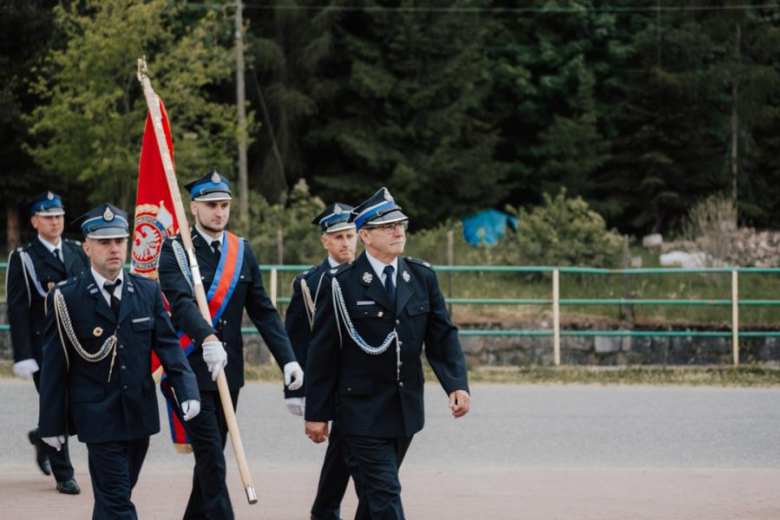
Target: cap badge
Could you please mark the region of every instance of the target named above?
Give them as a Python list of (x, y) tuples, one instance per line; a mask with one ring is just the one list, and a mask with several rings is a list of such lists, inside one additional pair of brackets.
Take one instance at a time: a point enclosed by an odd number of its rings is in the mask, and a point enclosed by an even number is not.
[(109, 207), (106, 207), (106, 208), (103, 214), (103, 219), (108, 222), (110, 222), (114, 220), (115, 216), (114, 214)]
[(211, 177), (211, 182), (215, 183), (219, 183), (221, 180), (219, 174), (215, 171), (214, 171)]
[(410, 282), (411, 278), (409, 274), (405, 269), (402, 274), (402, 276), (405, 282)]
[(93, 329), (93, 336), (98, 337), (99, 337), (103, 334), (103, 330), (101, 327), (97, 327)]
[(337, 204), (334, 209), (334, 214), (336, 215), (340, 215), (343, 213), (343, 209), (339, 206)]
[(371, 283), (373, 279), (373, 275), (372, 274), (368, 272), (364, 272), (362, 279), (365, 283), (369, 284)]
[(54, 199), (54, 195), (53, 194), (50, 190), (47, 194), (47, 198), (48, 200), (52, 200)]

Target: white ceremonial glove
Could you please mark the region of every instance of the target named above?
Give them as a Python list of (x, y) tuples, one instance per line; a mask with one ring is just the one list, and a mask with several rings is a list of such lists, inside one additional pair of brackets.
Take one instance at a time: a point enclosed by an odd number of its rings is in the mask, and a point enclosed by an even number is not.
[(301, 388), (303, 384), (304, 373), (298, 362), (289, 362), (284, 367), (284, 383), (288, 388), (290, 390), (297, 390)]
[(63, 435), (52, 437), (42, 437), (42, 441), (53, 448), (57, 451), (61, 450), (62, 446), (65, 442), (65, 436)]
[(203, 359), (207, 366), (212, 376), (212, 380), (216, 381), (220, 372), (227, 363), (227, 354), (221, 342), (217, 341), (209, 341), (202, 344), (203, 354)]
[(13, 365), (13, 371), (15, 375), (21, 378), (26, 379), (32, 379), (34, 373), (39, 370), (39, 366), (35, 359), (32, 358), (24, 360), (18, 362)]
[(303, 416), (305, 412), (305, 397), (300, 398), (297, 397), (293, 398), (285, 398), (285, 404), (289, 412), (294, 415), (299, 416)]
[(181, 406), (183, 413), (183, 417), (185, 421), (189, 421), (195, 417), (200, 413), (200, 401), (196, 400), (188, 400), (183, 402)]

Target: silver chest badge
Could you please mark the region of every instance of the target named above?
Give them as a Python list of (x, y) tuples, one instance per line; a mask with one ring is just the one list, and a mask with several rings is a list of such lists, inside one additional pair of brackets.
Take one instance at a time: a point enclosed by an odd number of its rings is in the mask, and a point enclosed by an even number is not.
[(411, 278), (408, 272), (404, 270), (402, 274), (402, 276), (405, 282), (410, 282)]
[(373, 275), (371, 273), (367, 272), (366, 271), (363, 275), (362, 279), (365, 283), (369, 284), (371, 283), (373, 279)]

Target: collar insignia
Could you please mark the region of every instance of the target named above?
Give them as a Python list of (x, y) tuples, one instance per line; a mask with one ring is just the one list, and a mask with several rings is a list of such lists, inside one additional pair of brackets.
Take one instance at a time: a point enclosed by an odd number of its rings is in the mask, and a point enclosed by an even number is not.
[(371, 283), (373, 279), (373, 275), (371, 273), (367, 272), (366, 271), (363, 275), (362, 279), (365, 283), (369, 284)]

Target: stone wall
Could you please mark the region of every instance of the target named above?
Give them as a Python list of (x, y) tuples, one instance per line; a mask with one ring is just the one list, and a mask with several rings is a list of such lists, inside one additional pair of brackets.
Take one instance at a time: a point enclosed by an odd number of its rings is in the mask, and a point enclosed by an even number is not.
[[(639, 337), (575, 336), (561, 338), (561, 363), (569, 365), (699, 365), (721, 364), (727, 365), (732, 363), (731, 337), (715, 338), (689, 337)], [(469, 366), (514, 366), (553, 365), (552, 337), (462, 336), (461, 341)], [(740, 363), (780, 363), (780, 338), (764, 338), (759, 337), (740, 340)], [(549, 323), (527, 322), (505, 322), (501, 323), (458, 323), (459, 328), (466, 330), (482, 329), (491, 330), (536, 330), (549, 329)], [(270, 363), (273, 359), (259, 334), (245, 335), (245, 359), (251, 363)], [(704, 327), (700, 325), (678, 326), (651, 324), (636, 324), (636, 330), (674, 331), (718, 330), (729, 333), (729, 328)], [(602, 324), (593, 325), (564, 325), (564, 330), (618, 330), (626, 325), (615, 324), (609, 325)], [(12, 359), (10, 333), (4, 330), (0, 335), (0, 359)], [(0, 323), (6, 324), (5, 303), (0, 305)], [(252, 327), (251, 321), (245, 320), (244, 327)], [(760, 330), (747, 328), (743, 330)]]

